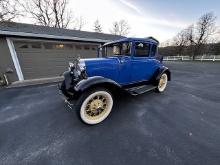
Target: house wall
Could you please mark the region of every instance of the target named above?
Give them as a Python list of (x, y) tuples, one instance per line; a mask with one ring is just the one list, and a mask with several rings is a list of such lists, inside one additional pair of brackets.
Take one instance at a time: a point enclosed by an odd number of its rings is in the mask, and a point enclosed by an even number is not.
[(11, 82), (18, 81), (18, 77), (13, 63), (12, 59), (7, 42), (5, 37), (0, 37), (0, 74), (5, 73), (8, 69), (12, 69), (13, 71), (13, 73), (6, 73), (7, 76), (10, 83)]

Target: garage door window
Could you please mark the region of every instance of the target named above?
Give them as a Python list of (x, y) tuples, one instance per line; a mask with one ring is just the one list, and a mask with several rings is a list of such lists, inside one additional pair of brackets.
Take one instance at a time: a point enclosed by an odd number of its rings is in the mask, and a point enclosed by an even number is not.
[(65, 49), (69, 50), (73, 49), (73, 45), (71, 44), (66, 44), (64, 45)]
[(87, 45), (85, 45), (84, 48), (85, 50), (89, 50), (91, 48)]
[(64, 44), (56, 44), (55, 47), (57, 49), (64, 49)]
[(82, 49), (81, 45), (76, 45), (75, 48), (76, 46), (76, 50), (81, 50)]
[(53, 44), (51, 43), (44, 43), (44, 48), (47, 49), (53, 49)]
[(41, 49), (42, 48), (41, 43), (31, 43), (31, 48), (37, 49)]
[(92, 50), (96, 51), (94, 50), (97, 50), (97, 47), (93, 46), (92, 49)]
[(23, 43), (20, 42), (15, 42), (15, 44), (16, 48), (21, 49), (27, 49), (28, 48), (28, 44), (26, 43), (21, 42)]

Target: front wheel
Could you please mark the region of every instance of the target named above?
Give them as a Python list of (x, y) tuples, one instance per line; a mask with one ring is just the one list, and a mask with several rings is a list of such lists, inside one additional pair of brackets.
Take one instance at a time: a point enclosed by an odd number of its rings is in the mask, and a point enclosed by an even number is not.
[(167, 85), (168, 77), (166, 73), (163, 73), (160, 78), (159, 82), (158, 83), (158, 87), (157, 85), (156, 91), (160, 93), (165, 91)]
[(86, 92), (82, 94), (78, 101), (78, 106), (77, 108), (78, 114), (80, 118), (84, 123), (92, 125), (97, 124), (101, 122), (107, 118), (111, 111), (113, 106), (113, 99), (111, 94), (107, 89), (103, 88), (98, 88), (100, 89), (94, 89)]

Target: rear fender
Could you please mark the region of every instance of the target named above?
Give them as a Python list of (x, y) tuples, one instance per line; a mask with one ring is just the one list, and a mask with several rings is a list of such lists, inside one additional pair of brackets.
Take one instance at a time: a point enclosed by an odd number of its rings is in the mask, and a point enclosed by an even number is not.
[(171, 73), (169, 69), (167, 67), (163, 66), (161, 67), (158, 69), (157, 69), (152, 78), (153, 83), (157, 83), (160, 79), (161, 75), (164, 73), (166, 73), (168, 77), (168, 81), (171, 81)]

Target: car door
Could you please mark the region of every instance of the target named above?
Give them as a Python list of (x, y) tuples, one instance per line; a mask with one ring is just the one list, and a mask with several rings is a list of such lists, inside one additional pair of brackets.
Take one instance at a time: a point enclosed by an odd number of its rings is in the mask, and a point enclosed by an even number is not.
[(118, 56), (119, 62), (119, 75), (118, 80), (119, 78), (119, 83), (122, 85), (131, 83), (130, 82), (130, 71), (131, 67), (130, 63), (131, 61), (131, 57), (129, 56)]
[(130, 74), (131, 64), (130, 66), (131, 60), (131, 48), (132, 44), (129, 42), (123, 42), (122, 44), (121, 42), (121, 47), (120, 47), (121, 49), (119, 57), (118, 55), (117, 57), (119, 61), (119, 80), (120, 84), (128, 84), (130, 81)]
[(101, 54), (105, 54), (108, 58), (112, 58), (116, 61), (117, 65), (115, 64), (116, 71), (115, 69), (115, 72), (118, 73), (114, 75), (115, 79), (113, 79), (113, 80), (122, 85), (126, 84), (130, 82), (130, 73), (131, 49), (131, 43), (129, 42), (118, 42), (120, 43), (115, 43), (107, 45), (104, 50), (104, 53)]
[(151, 44), (147, 42), (141, 42), (137, 41), (139, 42), (134, 42), (133, 47), (133, 55), (131, 59), (131, 82), (137, 82), (149, 80), (152, 76), (154, 72), (155, 67), (154, 57), (152, 57), (150, 52)]

